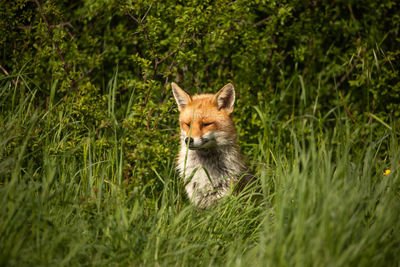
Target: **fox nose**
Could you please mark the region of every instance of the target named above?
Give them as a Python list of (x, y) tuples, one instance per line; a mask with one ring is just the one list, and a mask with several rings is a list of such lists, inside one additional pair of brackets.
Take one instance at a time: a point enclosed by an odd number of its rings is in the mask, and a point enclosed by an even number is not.
[(185, 143), (188, 144), (189, 144), (189, 146), (193, 145), (194, 141), (194, 139), (190, 137), (186, 137), (185, 139)]

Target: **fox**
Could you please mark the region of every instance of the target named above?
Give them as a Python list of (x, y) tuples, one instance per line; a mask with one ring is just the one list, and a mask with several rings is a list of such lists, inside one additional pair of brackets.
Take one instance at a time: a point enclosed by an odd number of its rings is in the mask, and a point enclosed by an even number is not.
[(247, 183), (248, 178), (243, 178), (247, 168), (242, 159), (237, 140), (237, 132), (232, 117), (235, 99), (235, 90), (233, 84), (229, 83), (224, 86), (215, 94), (199, 94), (191, 95), (178, 86), (175, 82), (171, 82), (171, 88), (179, 110), (180, 138), (180, 147), (177, 158), (177, 168), (185, 184), (185, 190), (191, 202), (201, 208), (206, 208), (217, 202), (222, 198), (230, 194), (235, 187), (238, 188)]

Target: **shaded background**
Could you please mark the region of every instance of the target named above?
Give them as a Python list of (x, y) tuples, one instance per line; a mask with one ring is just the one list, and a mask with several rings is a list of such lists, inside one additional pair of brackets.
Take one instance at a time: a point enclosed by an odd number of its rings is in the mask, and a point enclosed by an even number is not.
[[(77, 154), (85, 152), (75, 146), (89, 135), (101, 149), (118, 145), (123, 152), (126, 183), (135, 186), (157, 183), (151, 168), (171, 164), (178, 146), (177, 109), (171, 95), (170, 82), (174, 81), (190, 93), (214, 92), (228, 82), (235, 84), (237, 95), (235, 120), (239, 133), (242, 150), (250, 160), (261, 133), (262, 120), (257, 110), (268, 115), (268, 133), (273, 137), (278, 130), (283, 138), (276, 141), (283, 150), (291, 148), (284, 144), (290, 139), (290, 124), (303, 119), (315, 120), (322, 134), (328, 134), (337, 117), (337, 107), (342, 107), (353, 124), (360, 126), (357, 141), (362, 147), (364, 139), (384, 131), (383, 122), (387, 126), (397, 123), (400, 115), (400, 88), (399, 77), (400, 41), (399, 37), (400, 5), (395, 1), (282, 1), (166, 1), (115, 1), (111, 0), (91, 1), (2, 1), (0, 7), (0, 59), (2, 83), (16, 88), (2, 94), (1, 111), (6, 112), (16, 105), (16, 94), (22, 96), (37, 90), (31, 109), (54, 110), (51, 116), (63, 118), (59, 141), (50, 149), (55, 154), (71, 150)], [(39, 160), (41, 154), (36, 150), (44, 141), (42, 134), (56, 126), (47, 123), (35, 130), (37, 138), (28, 145)], [(19, 137), (22, 141), (26, 129), (21, 126)], [(303, 133), (306, 140), (309, 131), (304, 127)], [(257, 161), (249, 163), (257, 168)], [(116, 133), (119, 139), (110, 138)]]

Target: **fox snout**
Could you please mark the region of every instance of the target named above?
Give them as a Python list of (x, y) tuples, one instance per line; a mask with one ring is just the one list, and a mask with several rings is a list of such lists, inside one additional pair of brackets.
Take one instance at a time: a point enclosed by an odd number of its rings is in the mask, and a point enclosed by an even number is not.
[(209, 148), (216, 145), (214, 141), (208, 138), (200, 137), (194, 138), (190, 137), (186, 137), (184, 140), (185, 145), (187, 145), (189, 149), (194, 150), (208, 148)]
[(190, 137), (186, 137), (185, 139), (185, 143), (190, 146), (193, 146), (194, 140), (194, 139)]

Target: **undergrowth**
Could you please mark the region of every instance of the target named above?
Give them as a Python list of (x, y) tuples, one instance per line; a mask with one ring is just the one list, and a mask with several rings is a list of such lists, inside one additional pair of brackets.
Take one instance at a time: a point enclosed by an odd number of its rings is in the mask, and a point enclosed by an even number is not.
[[(23, 86), (12, 85), (9, 78), (3, 79), (1, 107), (0, 158), (0, 266), (43, 265), (85, 265), (104, 266), (168, 265), (288, 266), (394, 266), (400, 263), (399, 134), (396, 122), (384, 125), (378, 120), (366, 125), (357, 125), (349, 119), (340, 103), (324, 117), (305, 111), (276, 128), (275, 107), (258, 106), (253, 108), (260, 123), (257, 143), (250, 146), (247, 154), (251, 167), (258, 179), (258, 185), (237, 196), (232, 195), (214, 207), (202, 210), (191, 205), (184, 193), (183, 185), (176, 172), (173, 158), (165, 159), (165, 164), (148, 169), (157, 183), (137, 185), (124, 175), (125, 152), (122, 140), (132, 132), (119, 130), (117, 119), (105, 129), (96, 127), (80, 130), (86, 137), (66, 148), (61, 147), (77, 128), (70, 127), (81, 123), (72, 112), (55, 103), (44, 109), (36, 108), (35, 86), (26, 81)], [(381, 129), (381, 136), (360, 139), (359, 131)], [(113, 117), (112, 89), (108, 106), (108, 116)], [(255, 201), (249, 194), (261, 195)], [(328, 119), (332, 127), (325, 127)], [(24, 93), (16, 90), (25, 88)]]

